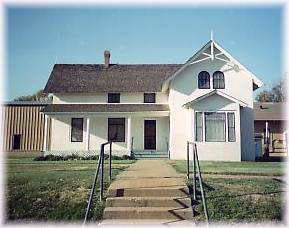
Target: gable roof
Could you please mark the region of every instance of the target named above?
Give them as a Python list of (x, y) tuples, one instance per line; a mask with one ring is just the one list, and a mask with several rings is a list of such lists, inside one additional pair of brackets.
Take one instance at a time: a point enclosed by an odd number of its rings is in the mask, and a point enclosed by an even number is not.
[(212, 91), (207, 93), (198, 97), (197, 97), (191, 101), (183, 105), (183, 107), (188, 108), (193, 105), (201, 101), (202, 100), (207, 98), (213, 95), (218, 95), (232, 101), (233, 102), (238, 103), (240, 106), (245, 107), (249, 105), (245, 103), (225, 93), (218, 90), (214, 90)]
[[(188, 66), (202, 61), (204, 60), (211, 59), (213, 60), (214, 58), (236, 65), (250, 75), (252, 79), (253, 83), (253, 88), (254, 90), (264, 85), (263, 84), (262, 82), (256, 75), (251, 72), (238, 61), (230, 54), (223, 48), (217, 43), (213, 40), (211, 40), (208, 42), (198, 51), (190, 58), (187, 61), (183, 66), (164, 82), (163, 90), (165, 90), (168, 88), (170, 81), (171, 81), (183, 70)], [(216, 56), (218, 56), (218, 55), (223, 56), (228, 59), (224, 59)], [(211, 49), (209, 53), (205, 52), (207, 49)], [(215, 53), (213, 53), (217, 50), (219, 52)], [(199, 58), (203, 56), (203, 58)]]
[(287, 118), (285, 111), (286, 111), (286, 103), (281, 102), (277, 103), (267, 102), (254, 102), (254, 112), (255, 120), (261, 120), (265, 121), (270, 120), (288, 120), (288, 116)]
[(134, 64), (130, 65), (116, 64), (110, 64), (107, 69), (103, 64), (55, 64), (48, 81), (44, 89), (44, 93), (65, 93), (84, 92), (88, 93), (99, 92), (160, 92), (162, 87), (162, 83), (170, 76), (180, 68), (184, 64)]

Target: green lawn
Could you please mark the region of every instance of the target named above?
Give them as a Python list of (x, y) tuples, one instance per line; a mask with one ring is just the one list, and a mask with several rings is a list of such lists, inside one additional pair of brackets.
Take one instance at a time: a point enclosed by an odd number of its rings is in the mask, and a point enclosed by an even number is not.
[[(200, 165), (202, 173), (209, 174), (215, 174), (238, 175), (251, 175), (272, 176), (280, 176), (284, 174), (285, 170), (286, 162), (234, 162), (204, 161), (200, 161)], [(178, 172), (183, 173), (187, 173), (187, 164), (185, 160), (169, 160), (169, 162)]]
[[(77, 161), (34, 161), (32, 156), (20, 157), (16, 155), (10, 155), (7, 160), (6, 167), (6, 187), (7, 219), (15, 221), (19, 220), (24, 221), (83, 221), (91, 186), (95, 171), (97, 161), (93, 160), (89, 161), (75, 160)], [(99, 200), (99, 193), (97, 188), (97, 193), (94, 199), (94, 210), (92, 216), (91, 221), (95, 221), (101, 219), (104, 206)], [(134, 161), (121, 160), (113, 161), (113, 177), (129, 166)], [(109, 187), (108, 172), (108, 166), (106, 163), (105, 188)]]
[[(281, 222), (283, 216), (282, 213), (283, 212), (282, 208), (285, 204), (283, 192), (285, 191), (285, 185), (274, 179), (262, 178), (245, 178), (247, 179), (239, 178), (204, 178), (204, 183), (209, 215), (211, 222), (237, 223), (256, 222), (277, 222), (275, 223)], [(205, 220), (200, 193), (199, 194), (199, 203), (196, 209), (199, 214), (196, 218), (197, 221), (204, 222)]]
[[(285, 190), (285, 184), (279, 179), (283, 174), (286, 163), (276, 162), (220, 162), (200, 161), (201, 173), (214, 174), (214, 178), (209, 175), (203, 176), (204, 185), (208, 208), (210, 220), (214, 222), (236, 223), (241, 222), (280, 222), (282, 219), (282, 208), (285, 204), (283, 193)], [(167, 161), (179, 172), (185, 174), (187, 169), (186, 165), (186, 161), (182, 160), (175, 161), (171, 160)], [(205, 218), (199, 192), (198, 196), (200, 204), (195, 208), (199, 214), (196, 218), (197, 221), (204, 222)], [(236, 178), (226, 178), (217, 174), (236, 175)], [(191, 181), (188, 181), (188, 185), (191, 186)], [(246, 178), (240, 178), (240, 176), (246, 176)], [(260, 177), (250, 177), (250, 175), (255, 176)]]

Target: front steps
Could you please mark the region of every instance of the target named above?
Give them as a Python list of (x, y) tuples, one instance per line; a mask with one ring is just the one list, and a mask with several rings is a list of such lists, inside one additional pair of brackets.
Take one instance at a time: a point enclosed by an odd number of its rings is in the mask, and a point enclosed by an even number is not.
[(168, 152), (160, 151), (134, 151), (133, 153), (136, 159), (162, 159), (169, 158), (169, 156)]
[(107, 192), (106, 207), (104, 211), (103, 220), (102, 224), (106, 225), (119, 223), (122, 224), (150, 224), (154, 223), (159, 224), (176, 223), (193, 220), (193, 214), (191, 206), (191, 200), (188, 188), (184, 182), (183, 177), (176, 173), (176, 171), (162, 160), (140, 160), (135, 163), (126, 171), (120, 174), (116, 180), (112, 183)]

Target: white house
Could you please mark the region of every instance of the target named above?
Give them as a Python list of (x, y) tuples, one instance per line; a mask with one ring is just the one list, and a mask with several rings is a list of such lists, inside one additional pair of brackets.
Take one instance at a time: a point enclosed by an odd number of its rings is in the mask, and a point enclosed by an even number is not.
[(255, 160), (254, 145), (254, 131), (253, 90), (262, 86), (262, 82), (213, 40), (211, 40), (184, 64), (137, 64), (127, 65), (110, 63), (110, 52), (104, 51), (105, 64), (56, 64), (45, 87), (44, 91), (53, 94), (53, 103), (49, 105), (43, 110), (47, 121), (51, 118), (51, 143), (45, 142), (44, 148), (45, 154), (91, 154), (99, 152), (101, 144), (109, 140), (113, 141), (113, 153), (121, 155), (126, 154), (146, 154), (150, 156), (168, 156), (172, 159), (186, 159), (186, 140), (196, 141), (200, 160), (221, 160), (232, 161)]

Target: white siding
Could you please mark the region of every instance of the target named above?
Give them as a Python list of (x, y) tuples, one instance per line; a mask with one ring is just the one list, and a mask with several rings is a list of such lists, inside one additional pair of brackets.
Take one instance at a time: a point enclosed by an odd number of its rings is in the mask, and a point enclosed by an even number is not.
[[(181, 107), (186, 103), (213, 90), (214, 89), (198, 89), (198, 73), (204, 70), (210, 72), (211, 80), (210, 86), (213, 88), (212, 74), (218, 70), (224, 72), (225, 78), (225, 89), (222, 89), (221, 91), (248, 104), (248, 107), (240, 110), (237, 104), (219, 96), (215, 95), (205, 99), (193, 108), (205, 111), (230, 110), (235, 110), (236, 128), (236, 136), (237, 140), (235, 143), (229, 142), (224, 142), (216, 143), (208, 142), (198, 143), (198, 147), (201, 160), (229, 160), (234, 161), (247, 160), (253, 160), (252, 154), (254, 154), (253, 149), (253, 106), (252, 79), (243, 71), (238, 72), (234, 71), (231, 67), (218, 60), (209, 60), (189, 66), (171, 82), (170, 87), (169, 99), (170, 111), (170, 137), (171, 157), (174, 159), (185, 159), (186, 155), (186, 140), (193, 140), (192, 135), (192, 129), (186, 129), (194, 127), (193, 115), (189, 113), (190, 111)], [(240, 119), (239, 114), (240, 112), (242, 125), (241, 129), (248, 129), (242, 132), (242, 141), (240, 136)]]
[[(54, 94), (53, 97), (53, 103), (56, 104), (86, 104), (107, 103), (107, 93), (89, 93), (85, 94)], [(144, 93), (120, 93), (120, 103), (143, 103), (144, 101)], [(157, 93), (156, 94), (156, 103), (168, 103), (168, 93), (159, 92)]]

